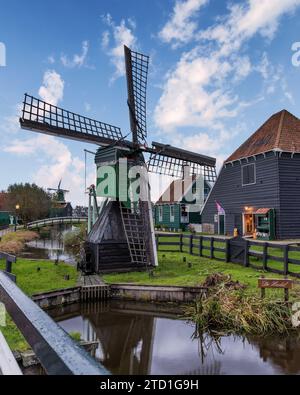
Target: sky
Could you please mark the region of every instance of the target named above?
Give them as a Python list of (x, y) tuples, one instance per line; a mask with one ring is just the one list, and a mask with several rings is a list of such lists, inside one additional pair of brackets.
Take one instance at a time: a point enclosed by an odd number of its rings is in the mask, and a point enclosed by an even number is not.
[[(57, 186), (61, 178), (63, 187), (71, 191), (68, 197), (74, 204), (86, 204), (84, 148), (95, 152), (96, 146), (47, 136), (20, 129), (18, 123), (24, 92), (74, 112), (121, 127), (124, 136), (129, 133), (129, 123), (123, 53), (124, 44), (151, 57), (148, 91), (148, 142), (158, 141), (217, 158), (218, 170), (226, 158), (274, 113), (285, 108), (300, 118), (300, 89), (300, 0), (245, 0), (241, 1), (199, 0), (49, 0), (0, 0), (0, 190), (4, 190), (11, 184), (17, 182), (34, 182), (45, 188)], [(153, 201), (157, 198), (169, 180), (152, 176)], [(88, 185), (95, 183), (95, 168), (91, 154), (87, 162)]]

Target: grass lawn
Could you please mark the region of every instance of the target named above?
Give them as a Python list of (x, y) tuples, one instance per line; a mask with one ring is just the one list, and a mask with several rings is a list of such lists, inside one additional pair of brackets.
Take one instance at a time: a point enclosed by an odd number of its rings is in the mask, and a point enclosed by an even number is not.
[[(19, 258), (16, 264), (13, 264), (13, 272), (17, 277), (17, 284), (29, 297), (36, 293), (45, 292), (75, 286), (78, 278), (78, 273), (74, 267), (61, 263), (57, 265), (50, 261), (33, 261)], [(9, 316), (7, 318), (6, 327), (0, 328), (8, 343), (12, 350), (24, 351), (29, 348), (25, 340)], [(0, 260), (0, 270), (5, 268), (4, 262)], [(64, 279), (64, 275), (70, 275), (70, 280), (68, 281)], [(39, 267), (41, 271), (37, 271)]]
[[(138, 273), (138, 272), (118, 274), (109, 274), (102, 277), (109, 283), (129, 283), (149, 285), (166, 285), (189, 286), (200, 286), (210, 274), (217, 273), (222, 273), (231, 275), (233, 280), (247, 285), (246, 293), (251, 294), (258, 294), (258, 279), (262, 274), (269, 278), (280, 278), (280, 275), (268, 273), (250, 268), (246, 268), (236, 264), (221, 262), (207, 258), (202, 258), (183, 253), (159, 252), (159, 267), (155, 269), (154, 278), (150, 278), (149, 274), (145, 272)], [(266, 293), (272, 298), (283, 298), (283, 290), (271, 290)], [(291, 298), (300, 300), (300, 288), (297, 284), (291, 292)], [(192, 263), (192, 268), (188, 268), (188, 263)], [(187, 263), (182, 262), (184, 257), (186, 257)]]

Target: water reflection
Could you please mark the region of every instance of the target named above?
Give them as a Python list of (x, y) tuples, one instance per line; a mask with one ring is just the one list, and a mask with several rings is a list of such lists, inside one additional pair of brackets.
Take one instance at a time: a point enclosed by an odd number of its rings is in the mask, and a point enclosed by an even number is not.
[(70, 264), (74, 265), (76, 264), (76, 260), (74, 256), (68, 252), (65, 251), (64, 244), (64, 235), (72, 230), (72, 227), (63, 225), (64, 226), (57, 226), (50, 230), (49, 232), (42, 234), (40, 239), (27, 243), (25, 249), (21, 254), (20, 257), (31, 259), (49, 259), (55, 262), (63, 261)]
[(170, 374), (177, 375), (181, 374), (194, 375), (208, 374), (212, 375), (231, 374), (295, 374), (300, 372), (300, 342), (295, 338), (280, 339), (276, 338), (263, 339), (259, 338), (251, 338), (245, 339), (235, 336), (223, 336), (216, 339), (208, 335), (198, 338), (194, 338), (195, 328), (194, 324), (187, 323), (158, 310), (152, 305), (112, 301), (104, 304), (84, 305), (74, 305), (50, 312), (54, 317), (67, 332), (80, 332), (84, 340), (98, 342), (97, 359), (114, 374)]

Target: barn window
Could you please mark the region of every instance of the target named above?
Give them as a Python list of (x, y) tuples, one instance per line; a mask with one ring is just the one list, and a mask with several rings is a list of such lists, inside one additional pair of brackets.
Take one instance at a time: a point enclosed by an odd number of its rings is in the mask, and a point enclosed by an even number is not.
[(175, 208), (174, 206), (170, 206), (170, 222), (175, 222)]
[(255, 164), (249, 164), (251, 165), (246, 165), (242, 167), (242, 185), (244, 186), (254, 184), (256, 183), (256, 168)]

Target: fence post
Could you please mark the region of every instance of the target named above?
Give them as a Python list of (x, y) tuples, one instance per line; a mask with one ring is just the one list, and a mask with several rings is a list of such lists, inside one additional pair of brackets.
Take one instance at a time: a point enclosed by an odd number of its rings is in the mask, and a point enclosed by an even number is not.
[(245, 250), (244, 261), (244, 265), (245, 267), (249, 267), (249, 241), (247, 240), (245, 240)]
[(159, 236), (157, 233), (156, 237), (156, 241), (157, 251), (159, 250)]
[(180, 237), (180, 251), (182, 254), (183, 250), (183, 235), (181, 232)]
[(268, 267), (267, 265), (268, 257), (268, 243), (264, 243), (263, 248), (263, 270), (266, 271), (267, 271)]
[(210, 259), (214, 259), (214, 239), (212, 236), (210, 244)]
[(231, 240), (227, 239), (225, 241), (225, 262), (228, 263), (230, 262), (230, 241)]
[(199, 243), (199, 256), (202, 257), (203, 255), (203, 236), (200, 236)]
[(190, 235), (190, 239), (189, 250), (190, 255), (193, 255), (193, 235), (194, 234)]
[(287, 276), (289, 272), (289, 247), (290, 246), (286, 245), (284, 247), (284, 275), (286, 275)]

